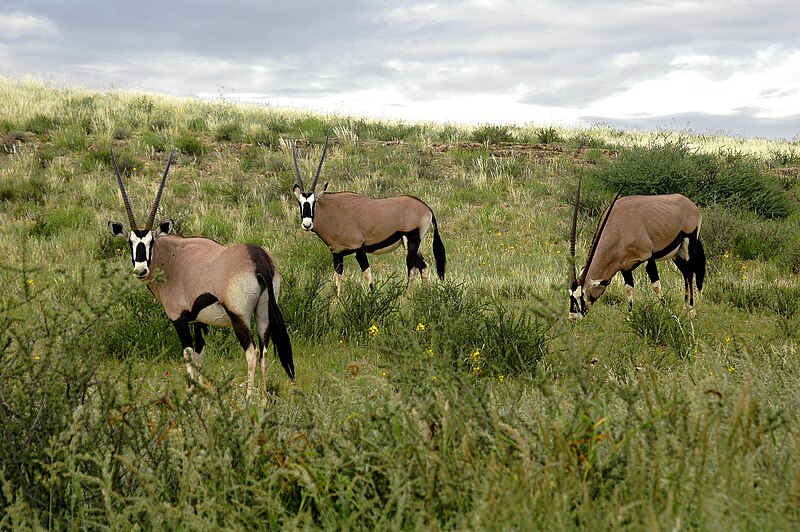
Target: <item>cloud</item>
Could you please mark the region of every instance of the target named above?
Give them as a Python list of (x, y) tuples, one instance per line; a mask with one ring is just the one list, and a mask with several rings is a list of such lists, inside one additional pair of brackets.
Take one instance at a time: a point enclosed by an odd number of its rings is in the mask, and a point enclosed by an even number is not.
[(4, 1), (0, 11), (0, 27), (14, 37), (0, 36), (0, 58), (6, 71), (43, 74), (99, 88), (124, 86), (189, 94), (219, 93), (281, 95), (282, 101), (338, 101), (365, 93), (383, 109), (431, 108), (430, 102), (493, 102), (521, 116), (672, 116), (677, 113), (719, 114), (743, 118), (746, 107), (753, 117), (782, 117), (800, 110), (800, 40), (793, 23), (800, 18), (800, 3), (775, 0), (754, 3), (741, 0), (613, 2), (537, 0), (410, 1), (388, 5), (374, 0), (335, 3), (318, 1), (268, 2), (237, 0), (144, 0), (109, 4), (101, 9), (91, 0)]

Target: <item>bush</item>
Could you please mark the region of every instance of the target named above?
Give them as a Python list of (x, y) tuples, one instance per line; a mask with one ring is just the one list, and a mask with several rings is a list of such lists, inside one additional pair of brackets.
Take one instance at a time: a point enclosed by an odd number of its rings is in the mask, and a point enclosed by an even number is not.
[(185, 155), (196, 157), (200, 157), (205, 153), (206, 149), (204, 145), (200, 139), (189, 133), (183, 133), (175, 140), (175, 146), (179, 152)]
[(488, 124), (475, 129), (470, 136), (470, 140), (477, 142), (488, 144), (496, 144), (508, 142), (512, 142), (514, 139), (508, 127), (509, 126), (495, 125)]
[(228, 122), (222, 124), (217, 127), (214, 133), (214, 137), (215, 141), (238, 142), (243, 138), (243, 132), (239, 122)]
[(602, 164), (592, 174), (613, 191), (622, 190), (623, 195), (643, 194), (647, 195), (658, 194), (681, 193), (701, 206), (718, 204), (730, 208), (753, 212), (764, 218), (785, 218), (797, 210), (797, 202), (789, 193), (782, 189), (777, 178), (761, 168), (760, 163), (751, 157), (736, 153), (722, 154), (716, 156), (694, 153), (685, 141), (680, 139), (645, 148), (635, 147), (621, 152), (618, 162)]

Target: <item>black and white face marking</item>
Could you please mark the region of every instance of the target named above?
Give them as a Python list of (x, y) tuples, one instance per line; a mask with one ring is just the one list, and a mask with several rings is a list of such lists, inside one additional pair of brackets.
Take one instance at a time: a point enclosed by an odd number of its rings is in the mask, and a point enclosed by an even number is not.
[(155, 241), (155, 233), (150, 230), (134, 230), (129, 233), (128, 241), (130, 246), (133, 265), (133, 275), (142, 281), (149, 276), (153, 245)]
[(569, 319), (580, 319), (588, 312), (582, 288), (577, 281), (574, 281), (571, 286), (569, 291), (570, 299)]
[(301, 218), (301, 225), (304, 230), (308, 231), (313, 229), (316, 201), (315, 195), (312, 193), (300, 193), (298, 196)]
[(172, 221), (167, 221), (160, 224), (157, 230), (141, 230), (135, 229), (128, 233), (120, 222), (108, 222), (108, 227), (111, 234), (116, 237), (127, 239), (130, 247), (131, 257), (133, 265), (133, 273), (135, 277), (141, 280), (145, 280), (150, 276), (153, 246), (156, 238), (162, 234), (169, 234), (172, 230)]

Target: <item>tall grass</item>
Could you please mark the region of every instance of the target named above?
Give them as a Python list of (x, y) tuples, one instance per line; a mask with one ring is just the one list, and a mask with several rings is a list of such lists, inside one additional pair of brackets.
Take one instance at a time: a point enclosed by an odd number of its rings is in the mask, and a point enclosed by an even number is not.
[[(791, 143), (750, 152), (743, 138), (732, 152), (718, 149), (725, 139), (666, 140), (600, 128), (576, 132), (534, 125), (485, 127), (512, 140), (474, 142), (475, 128), (366, 120), (134, 93), (95, 93), (0, 78), (0, 135), (0, 368), (0, 528), (353, 528), (357, 529), (798, 528), (800, 503), (798, 315), (795, 186), (775, 165), (791, 170)], [(178, 151), (157, 218), (174, 218), (180, 233), (264, 245), (274, 256), (284, 279), (278, 299), (294, 345), (297, 382), (290, 385), (274, 363), (267, 374), (267, 394), (245, 401), (246, 361), (231, 330), (212, 329), (202, 370), (209, 387), (190, 390), (176, 334), (160, 306), (145, 287), (131, 278), (127, 246), (106, 234), (106, 220), (124, 217), (107, 151), (113, 144), (136, 215), (148, 208), (169, 150)], [(588, 167), (579, 241), (587, 248), (597, 217), (619, 185), (690, 187), (701, 196), (710, 273), (694, 320), (681, 313), (683, 279), (673, 267), (661, 267), (664, 302), (641, 287), (629, 314), (622, 286), (616, 280), (580, 324), (565, 323), (569, 220), (578, 165)], [(310, 156), (318, 152), (330, 126), (335, 133), (323, 173), (333, 189), (378, 195), (415, 194), (433, 206), (448, 255), (447, 280), (406, 284), (402, 253), (371, 256), (376, 288), (366, 289), (354, 260), (346, 258), (342, 295), (335, 297), (330, 252), (316, 237), (299, 230), (288, 140), (296, 140)], [(541, 132), (558, 146), (533, 146)], [(643, 272), (637, 272), (637, 285), (647, 287)]]

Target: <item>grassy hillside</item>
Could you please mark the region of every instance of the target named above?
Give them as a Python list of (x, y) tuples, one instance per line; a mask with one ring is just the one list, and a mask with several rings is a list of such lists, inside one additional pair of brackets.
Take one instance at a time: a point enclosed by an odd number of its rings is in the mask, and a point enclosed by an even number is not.
[[(644, 135), (599, 127), (573, 131), (547, 126), (461, 125), (381, 121), (127, 92), (98, 93), (0, 77), (0, 425), (0, 527), (141, 527), (484, 528), (796, 528), (800, 521), (800, 363), (797, 351), (800, 302), (800, 216), (797, 203), (800, 143), (657, 132)], [(231, 330), (211, 330), (203, 373), (213, 386), (190, 393), (176, 333), (150, 292), (132, 277), (128, 245), (107, 235), (106, 221), (126, 219), (108, 152), (113, 145), (136, 216), (146, 216), (171, 149), (177, 153), (156, 220), (173, 218), (180, 234), (263, 245), (275, 256), (284, 277), (279, 301), (293, 340), (297, 382), (290, 386), (279, 364), (270, 365), (267, 395), (245, 402), (246, 360)], [(682, 280), (674, 265), (661, 264), (664, 305), (652, 294), (644, 271), (638, 271), (635, 309), (629, 314), (619, 279), (579, 324), (565, 320), (571, 205), (579, 172), (584, 172), (584, 195), (579, 219), (578, 262), (583, 262), (599, 214), (620, 187), (627, 193), (682, 192), (701, 205), (709, 272), (694, 320), (682, 308)], [(331, 191), (350, 190), (378, 197), (413, 193), (433, 207), (448, 254), (447, 278), (406, 288), (402, 253), (370, 257), (377, 289), (366, 291), (354, 258), (346, 257), (342, 298), (335, 299), (330, 254), (317, 236), (302, 231), (292, 189), (294, 178), (289, 141), (296, 140), (305, 174), (314, 171), (328, 127), (333, 137), (321, 179)], [(430, 236), (421, 251), (432, 260)]]

